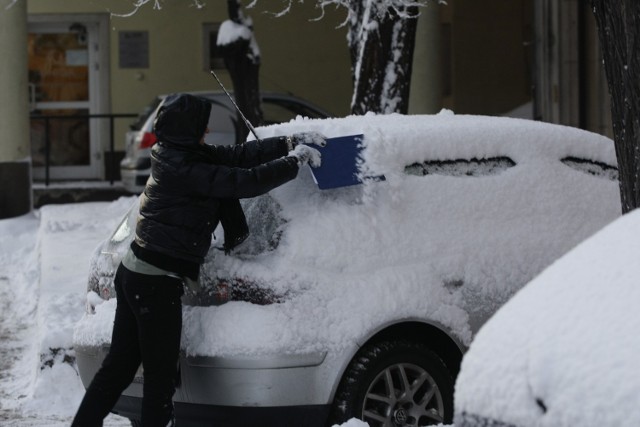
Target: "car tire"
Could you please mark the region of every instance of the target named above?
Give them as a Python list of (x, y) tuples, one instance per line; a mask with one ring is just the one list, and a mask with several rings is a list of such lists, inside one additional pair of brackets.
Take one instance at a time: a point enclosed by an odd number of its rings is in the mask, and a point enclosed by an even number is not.
[(365, 346), (357, 353), (344, 374), (335, 397), (331, 412), (329, 426), (342, 423), (354, 417), (367, 422), (370, 427), (389, 427), (434, 425), (451, 422), (453, 415), (453, 390), (454, 384), (451, 374), (441, 359), (423, 344), (409, 341), (382, 341)]
[(141, 427), (142, 425), (140, 420), (134, 419), (129, 419), (130, 422), (132, 427)]

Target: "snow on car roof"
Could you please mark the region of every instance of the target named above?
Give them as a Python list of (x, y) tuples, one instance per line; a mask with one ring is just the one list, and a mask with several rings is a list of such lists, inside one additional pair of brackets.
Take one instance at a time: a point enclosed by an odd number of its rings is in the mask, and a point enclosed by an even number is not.
[[(640, 341), (636, 338), (640, 325), (640, 317), (637, 306), (640, 299), (640, 265), (637, 260), (640, 247), (637, 237), (640, 232), (640, 212), (634, 211), (612, 223), (553, 264), (518, 293), (482, 328), (464, 359), (456, 388), (456, 410), (516, 425), (571, 426), (640, 425), (640, 407), (637, 403), (640, 390)], [(547, 409), (545, 413), (536, 399)]]
[[(308, 171), (301, 170), (298, 178), (270, 193), (282, 208), (281, 215), (287, 220), (277, 249), (251, 259), (217, 256), (214, 267), (234, 275), (269, 283), (272, 288), (290, 295), (283, 303), (264, 306), (234, 301), (219, 307), (186, 307), (182, 346), (189, 354), (216, 355), (302, 352), (350, 346), (382, 325), (404, 319), (425, 319), (443, 326), (463, 344), (468, 345), (480, 322), (511, 296), (516, 290), (563, 253), (620, 214), (617, 182), (578, 171), (559, 161), (568, 156), (616, 165), (612, 141), (596, 134), (566, 127), (516, 119), (456, 115), (446, 112), (431, 116), (374, 115), (318, 120), (299, 118), (287, 124), (258, 128), (261, 138), (312, 130), (331, 136), (365, 133), (365, 163), (372, 173), (384, 173), (386, 180), (332, 191), (317, 190)], [(498, 174), (473, 178), (441, 175), (408, 176), (404, 166), (423, 161), (498, 157), (509, 157), (515, 164)], [(76, 342), (88, 344), (109, 341), (114, 302), (110, 301), (96, 309), (96, 316), (86, 316), (76, 330)]]
[(616, 165), (615, 153), (610, 139), (600, 135), (570, 127), (514, 118), (465, 115), (457, 115), (447, 109), (436, 115), (402, 115), (398, 114), (378, 115), (370, 113), (365, 115), (319, 120), (300, 117), (288, 123), (258, 128), (260, 137), (267, 137), (313, 130), (330, 137), (364, 133), (365, 145), (375, 147), (375, 151), (368, 151), (366, 159), (368, 165), (375, 172), (388, 172), (391, 167), (400, 170), (417, 157), (432, 159), (449, 159), (508, 155), (517, 163), (533, 161), (542, 158), (554, 158), (559, 159), (572, 155)]

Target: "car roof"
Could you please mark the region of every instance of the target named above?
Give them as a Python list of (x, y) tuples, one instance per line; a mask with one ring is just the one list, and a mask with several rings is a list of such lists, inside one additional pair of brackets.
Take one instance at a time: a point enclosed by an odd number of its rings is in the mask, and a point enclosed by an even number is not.
[[(266, 137), (313, 130), (330, 137), (359, 134), (364, 134), (364, 145), (372, 149), (365, 152), (367, 166), (377, 173), (386, 173), (391, 166), (400, 171), (415, 158), (434, 159), (464, 159), (506, 156), (519, 164), (532, 163), (553, 158), (559, 160), (571, 156), (616, 166), (615, 152), (612, 140), (601, 135), (575, 128), (529, 120), (500, 117), (460, 115), (445, 110), (437, 115), (404, 115), (396, 114), (380, 115), (370, 114), (340, 118), (309, 120), (303, 118), (286, 123), (259, 128), (260, 134)], [(376, 161), (384, 156), (387, 163), (383, 165)]]

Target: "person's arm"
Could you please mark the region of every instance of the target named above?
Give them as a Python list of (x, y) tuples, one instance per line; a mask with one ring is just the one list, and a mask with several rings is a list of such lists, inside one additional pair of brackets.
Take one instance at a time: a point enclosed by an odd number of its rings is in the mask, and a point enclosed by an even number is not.
[(214, 165), (206, 163), (195, 163), (190, 174), (190, 183), (185, 187), (192, 188), (195, 194), (202, 197), (225, 198), (249, 198), (263, 194), (295, 178), (301, 166), (308, 163), (315, 167), (320, 166), (321, 160), (321, 155), (316, 149), (300, 144), (285, 156), (250, 168), (231, 167), (220, 165)]
[(211, 163), (230, 167), (251, 168), (287, 155), (291, 148), (287, 143), (287, 137), (282, 136), (264, 139), (260, 142), (256, 141), (249, 141), (245, 143), (227, 146), (204, 146), (204, 150), (209, 158)]
[(249, 198), (264, 194), (296, 177), (299, 169), (297, 160), (290, 157), (283, 157), (251, 168), (244, 168), (215, 165), (199, 164), (194, 167), (195, 176), (201, 176), (194, 184), (194, 190), (199, 196), (218, 198)]
[(291, 136), (283, 136), (267, 138), (260, 141), (249, 141), (243, 144), (239, 144), (230, 146), (204, 146), (203, 149), (210, 161), (214, 164), (236, 167), (247, 168), (251, 168), (286, 155), (298, 146), (302, 144), (323, 146), (327, 143), (324, 136), (316, 132), (305, 132), (295, 134)]

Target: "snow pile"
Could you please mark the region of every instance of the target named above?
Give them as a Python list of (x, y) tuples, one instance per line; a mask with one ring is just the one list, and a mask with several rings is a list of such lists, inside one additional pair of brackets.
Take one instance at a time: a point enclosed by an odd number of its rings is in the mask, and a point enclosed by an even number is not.
[[(36, 425), (59, 426), (68, 425), (84, 393), (84, 389), (76, 371), (72, 346), (73, 328), (84, 312), (86, 281), (89, 272), (90, 258), (96, 246), (111, 233), (118, 220), (131, 203), (131, 198), (124, 198), (114, 203), (93, 203), (45, 206), (34, 214), (0, 221), (0, 264), (3, 273), (0, 279), (0, 299), (2, 307), (1, 329), (4, 344), (13, 347), (11, 353), (0, 351), (3, 357), (10, 357), (11, 367), (0, 360), (2, 371), (0, 378), (0, 408), (13, 411), (11, 418), (25, 418), (25, 422), (15, 421), (8, 425)], [(110, 417), (106, 425), (126, 425), (117, 417)]]
[(519, 426), (605, 426), (640, 425), (640, 407), (637, 402), (640, 391), (640, 341), (637, 336), (640, 325), (640, 315), (638, 311), (640, 266), (637, 259), (640, 252), (640, 212), (634, 211), (611, 224), (552, 265), (522, 290), (482, 328), (464, 359), (456, 387), (456, 411), (491, 418)]
[[(73, 328), (84, 312), (85, 301), (84, 294), (78, 294), (78, 290), (86, 287), (90, 264), (87, 262), (99, 242), (109, 236), (121, 218), (122, 214), (127, 210), (135, 198), (123, 197), (116, 202), (106, 205), (102, 203), (87, 203), (80, 209), (78, 204), (44, 206), (40, 211), (40, 226), (39, 241), (41, 258), (39, 319), (41, 336), (41, 354), (59, 348), (72, 348)], [(70, 264), (75, 265), (72, 269), (65, 267)]]
[[(309, 172), (302, 169), (297, 179), (277, 189), (269, 196), (286, 223), (276, 232), (279, 243), (275, 250), (249, 256), (222, 256), (218, 250), (209, 252), (210, 269), (266, 285), (287, 297), (282, 303), (262, 306), (243, 302), (231, 302), (219, 307), (184, 307), (183, 348), (191, 355), (248, 355), (343, 350), (381, 326), (400, 319), (427, 318), (448, 328), (463, 343), (468, 345), (480, 323), (525, 283), (570, 248), (618, 216), (620, 211), (617, 182), (598, 176), (592, 176), (563, 164), (560, 160), (568, 156), (616, 165), (613, 144), (609, 139), (576, 129), (516, 119), (458, 116), (447, 111), (435, 116), (372, 115), (324, 120), (297, 119), (287, 124), (258, 129), (261, 137), (316, 131), (331, 137), (364, 133), (366, 174), (385, 176), (386, 180), (327, 192), (316, 189)], [(440, 175), (407, 176), (404, 166), (431, 160), (483, 159), (507, 156), (515, 165), (497, 174), (472, 178)], [(75, 339), (78, 344), (93, 345), (109, 342), (114, 303), (99, 305), (94, 316), (85, 316), (77, 327)], [(260, 235), (260, 225), (249, 216), (253, 235)]]
[(0, 284), (0, 416), (5, 411), (16, 411), (32, 389), (36, 378), (36, 367), (38, 363), (37, 345), (29, 334), (35, 322), (33, 320), (37, 307), (38, 277), (38, 259), (36, 249), (37, 242), (36, 235), (38, 220), (32, 213), (15, 219), (0, 221)]

